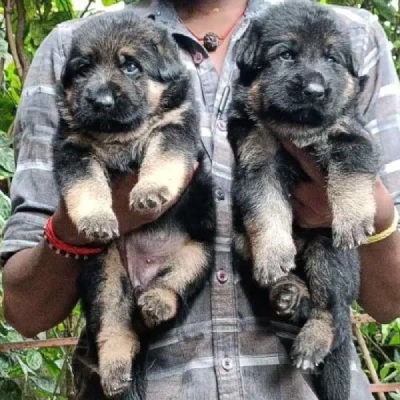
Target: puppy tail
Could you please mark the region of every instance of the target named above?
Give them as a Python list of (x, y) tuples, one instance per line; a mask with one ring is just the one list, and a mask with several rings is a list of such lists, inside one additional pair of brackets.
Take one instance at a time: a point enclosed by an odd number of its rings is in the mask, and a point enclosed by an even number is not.
[(148, 341), (141, 336), (140, 347), (140, 351), (136, 356), (132, 366), (132, 380), (131, 384), (129, 388), (124, 394), (122, 400), (145, 400), (146, 396), (145, 394), (147, 383), (146, 375), (147, 365), (147, 361)]
[(320, 400), (349, 400), (350, 396), (351, 376), (350, 362), (351, 354), (351, 335), (345, 335), (347, 336), (338, 347), (335, 348), (325, 359), (321, 375), (319, 377), (317, 384), (317, 389)]

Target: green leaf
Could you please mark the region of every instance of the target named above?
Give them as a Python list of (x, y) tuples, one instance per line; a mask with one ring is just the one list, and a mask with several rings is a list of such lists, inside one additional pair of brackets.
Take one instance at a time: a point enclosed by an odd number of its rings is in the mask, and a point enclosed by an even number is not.
[(4, 31), (0, 29), (0, 58), (4, 58), (7, 56), (8, 50), (8, 45), (6, 40), (5, 39), (5, 35)]
[(382, 324), (381, 329), (382, 334), (382, 338), (381, 343), (385, 343), (386, 340), (390, 332), (391, 328), (389, 324)]
[(7, 341), (10, 342), (18, 342), (23, 340), (23, 337), (17, 332), (13, 330), (10, 330), (7, 334)]
[(12, 148), (6, 148), (0, 148), (0, 166), (6, 171), (10, 173), (15, 173), (15, 169), (14, 152)]
[(398, 332), (396, 332), (391, 339), (389, 343), (389, 345), (399, 345), (400, 343), (400, 333)]
[(56, 382), (55, 380), (49, 377), (30, 376), (29, 378), (38, 388), (47, 393), (51, 394), (53, 393), (55, 388)]
[(390, 393), (389, 395), (392, 400), (400, 400), (400, 390), (398, 390), (394, 393)]
[(102, 0), (102, 4), (105, 6), (109, 6), (115, 4), (119, 2), (119, 0)]
[(4, 219), (2, 220), (6, 220), (9, 218), (11, 211), (11, 202), (9, 198), (1, 191), (0, 192), (0, 218)]
[(43, 363), (43, 359), (39, 351), (29, 351), (26, 357), (26, 362), (29, 367), (33, 370), (35, 371), (39, 370)]

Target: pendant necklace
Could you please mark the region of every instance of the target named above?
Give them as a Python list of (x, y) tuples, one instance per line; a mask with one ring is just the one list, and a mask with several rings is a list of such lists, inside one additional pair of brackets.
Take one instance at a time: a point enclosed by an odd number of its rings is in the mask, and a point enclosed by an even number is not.
[(203, 43), (204, 48), (209, 52), (212, 52), (216, 50), (222, 41), (226, 39), (226, 38), (231, 32), (234, 28), (239, 20), (244, 14), (245, 10), (241, 13), (241, 14), (227, 30), (221, 35), (219, 35), (214, 32), (209, 32), (207, 33), (202, 37), (197, 36), (193, 31), (188, 28), (186, 24), (185, 24), (187, 29), (198, 41)]

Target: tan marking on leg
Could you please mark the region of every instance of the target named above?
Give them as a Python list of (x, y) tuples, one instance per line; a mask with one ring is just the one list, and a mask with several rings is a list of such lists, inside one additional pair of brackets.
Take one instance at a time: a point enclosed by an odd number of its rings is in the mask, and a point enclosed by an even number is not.
[[(255, 207), (252, 211), (252, 219), (244, 218), (244, 224), (250, 243), (254, 267), (254, 276), (257, 282), (264, 286), (271, 284), (294, 268), (294, 259), (296, 251), (292, 236), (292, 212), (290, 204), (285, 198), (279, 181), (275, 176), (266, 174), (260, 178), (257, 199), (253, 199)], [(273, 159), (280, 146), (273, 134), (269, 134), (264, 126), (258, 126), (250, 132), (240, 145), (238, 152), (239, 163), (243, 167), (247, 166), (262, 165), (275, 162)]]
[(313, 369), (322, 362), (330, 351), (333, 343), (334, 335), (334, 331), (332, 315), (327, 311), (315, 309), (307, 322), (303, 327), (294, 342), (291, 354), (294, 365), (298, 368), (305, 369)]
[[(206, 269), (209, 268), (209, 258), (205, 247), (200, 243), (192, 241), (189, 241), (178, 251), (174, 254), (169, 256), (165, 263), (165, 267), (168, 268), (166, 274), (157, 278), (154, 283), (150, 285), (151, 289), (140, 296), (138, 303), (142, 308), (142, 314), (147, 324), (151, 327), (172, 318), (176, 316), (178, 301), (178, 295), (183, 295), (190, 285), (203, 277)], [(151, 294), (151, 298), (148, 297), (148, 293)]]
[(66, 187), (63, 194), (68, 214), (73, 222), (77, 227), (79, 232), (84, 233), (88, 239), (108, 241), (118, 236), (118, 222), (112, 208), (112, 203), (111, 192), (102, 168), (94, 161), (90, 168), (90, 175), (85, 179), (75, 182)]
[(140, 211), (141, 210), (153, 209), (155, 211), (160, 210), (163, 205), (178, 197), (184, 189), (186, 180), (189, 170), (190, 162), (184, 154), (171, 151), (167, 152), (163, 151), (162, 146), (161, 139), (157, 137), (152, 140), (149, 146), (139, 172), (139, 179), (137, 184), (131, 192), (130, 203), (132, 207)]
[(122, 275), (129, 279), (123, 265), (115, 242), (108, 248), (104, 264), (104, 281), (97, 299), (100, 305), (102, 311), (100, 329), (98, 333), (97, 339), (99, 362), (99, 372), (104, 391), (109, 395), (122, 390), (128, 386), (131, 375), (132, 360), (139, 350), (140, 344), (137, 336), (132, 327), (131, 314), (133, 303), (133, 297), (132, 292), (124, 294), (121, 285), (121, 277)]
[(202, 276), (207, 268), (209, 268), (209, 256), (203, 244), (193, 241), (188, 241), (182, 249), (175, 254), (170, 256), (170, 258), (166, 263), (166, 265), (171, 266), (171, 271), (163, 277), (159, 279), (157, 284), (166, 287), (179, 294), (183, 293), (189, 284), (194, 282)]
[(296, 250), (292, 235), (292, 211), (289, 203), (283, 196), (278, 186), (270, 180), (262, 192), (256, 208), (253, 212), (254, 218), (247, 220), (245, 217), (244, 224), (250, 241), (253, 260), (254, 276), (257, 282), (264, 286), (271, 284), (294, 268), (294, 261)]
[(352, 248), (366, 242), (368, 235), (374, 232), (374, 218), (376, 210), (376, 206), (374, 194), (374, 187), (375, 177), (370, 174), (345, 174), (331, 168), (329, 172), (328, 189), (328, 197), (332, 211), (333, 217), (333, 222), (334, 246), (339, 247)]
[(112, 213), (111, 207), (112, 203), (111, 196), (111, 191), (108, 185), (106, 178), (102, 169), (96, 162), (93, 162), (90, 168), (90, 175), (86, 179), (71, 183), (65, 190), (64, 197), (68, 213), (72, 221), (77, 224), (84, 217), (101, 214), (108, 214)]
[(163, 322), (171, 320), (177, 315), (178, 305), (178, 298), (175, 292), (169, 289), (161, 288), (154, 288), (156, 289), (151, 289), (140, 296), (138, 300), (138, 307), (140, 308), (142, 316), (147, 327), (152, 328)]

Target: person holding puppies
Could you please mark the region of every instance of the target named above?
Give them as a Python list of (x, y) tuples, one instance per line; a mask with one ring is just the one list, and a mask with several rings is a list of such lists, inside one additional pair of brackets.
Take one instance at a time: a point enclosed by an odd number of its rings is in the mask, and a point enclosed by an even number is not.
[[(235, 76), (238, 46), (252, 19), (278, 0), (155, 0), (130, 6), (142, 17), (149, 17), (171, 29), (180, 48), (180, 56), (191, 72), (197, 98), (202, 114), (201, 123), (203, 144), (212, 164), (218, 224), (213, 272), (207, 285), (200, 293), (185, 319), (176, 322), (174, 328), (150, 343), (147, 373), (146, 399), (243, 399), (316, 400), (312, 375), (302, 374), (290, 364), (286, 344), (295, 332), (291, 326), (273, 322), (271, 318), (267, 295), (261, 295), (250, 303), (247, 296), (253, 289), (246, 286), (232, 264), (231, 243), (232, 232), (230, 195), (232, 155), (226, 136), (226, 112), (230, 97), (230, 86)], [(78, 247), (87, 245), (67, 216), (53, 180), (50, 148), (58, 123), (54, 88), (61, 74), (61, 67), (69, 51), (72, 33), (79, 25), (80, 21), (71, 21), (60, 25), (47, 37), (36, 54), (25, 84), (16, 120), (15, 137), (17, 168), (12, 187), (13, 213), (4, 231), (1, 253), (4, 264), (4, 309), (6, 319), (23, 334), (31, 337), (55, 325), (66, 317), (78, 300), (76, 280), (83, 266), (81, 262), (64, 258), (49, 248), (43, 238), (43, 225), (52, 214), (54, 233), (64, 242)], [(360, 99), (360, 111), (366, 122), (366, 128), (379, 137), (383, 151), (384, 172), (375, 184), (375, 199), (377, 207), (374, 223), (377, 241), (360, 247), (361, 266), (361, 287), (359, 301), (366, 311), (380, 322), (388, 322), (400, 315), (400, 237), (395, 228), (396, 217), (395, 206), (400, 185), (399, 157), (400, 149), (398, 118), (400, 99), (398, 81), (385, 34), (371, 14), (364, 10), (334, 7), (337, 16), (345, 25), (351, 38), (355, 67), (360, 74), (370, 76)], [(332, 217), (327, 201), (325, 179), (313, 159), (286, 140), (283, 145), (298, 161), (310, 180), (297, 186), (292, 198), (296, 225), (308, 227), (331, 227)], [(132, 248), (132, 231), (158, 218), (160, 214), (140, 215), (129, 210), (129, 194), (137, 179), (136, 175), (128, 175), (113, 182), (113, 206), (123, 238), (121, 245), (125, 260), (129, 260)], [(84, 334), (77, 349), (74, 364), (77, 399), (102, 399), (98, 376), (91, 366), (96, 363), (85, 349)], [(351, 400), (370, 399), (368, 382), (353, 351)], [(162, 207), (161, 214), (172, 206), (176, 199)]]

